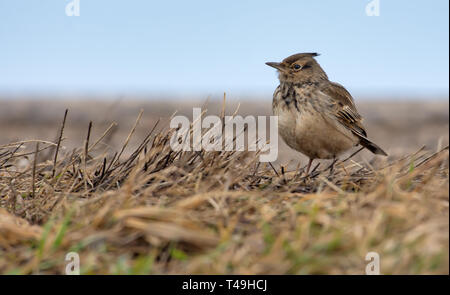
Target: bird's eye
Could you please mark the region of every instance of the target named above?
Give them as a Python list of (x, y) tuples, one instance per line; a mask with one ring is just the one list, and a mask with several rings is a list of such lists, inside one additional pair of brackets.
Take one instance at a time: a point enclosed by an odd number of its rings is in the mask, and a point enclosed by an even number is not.
[(297, 64), (294, 64), (294, 69), (298, 70), (301, 69), (301, 66)]

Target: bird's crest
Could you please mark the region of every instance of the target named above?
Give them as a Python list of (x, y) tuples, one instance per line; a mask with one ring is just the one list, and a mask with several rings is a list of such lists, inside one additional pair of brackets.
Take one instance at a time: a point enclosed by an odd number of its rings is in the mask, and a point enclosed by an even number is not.
[(292, 55), (284, 59), (283, 62), (287, 63), (291, 63), (301, 58), (306, 57), (315, 57), (321, 55), (317, 53), (298, 53), (293, 55)]

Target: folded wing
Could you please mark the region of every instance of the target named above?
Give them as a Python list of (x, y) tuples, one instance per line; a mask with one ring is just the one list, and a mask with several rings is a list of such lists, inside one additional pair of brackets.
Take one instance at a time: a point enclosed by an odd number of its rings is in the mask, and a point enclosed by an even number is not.
[(348, 91), (341, 85), (337, 83), (330, 82), (320, 90), (330, 98), (332, 113), (339, 123), (350, 131), (359, 138), (360, 144), (376, 154), (387, 155), (382, 149), (368, 139), (365, 129), (362, 123), (362, 118), (357, 111), (352, 97)]

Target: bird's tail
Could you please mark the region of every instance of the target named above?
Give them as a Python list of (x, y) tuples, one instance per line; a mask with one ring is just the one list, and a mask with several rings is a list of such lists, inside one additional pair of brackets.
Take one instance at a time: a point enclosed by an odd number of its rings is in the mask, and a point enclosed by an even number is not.
[(360, 144), (375, 154), (387, 156), (387, 153), (382, 149), (374, 143), (364, 137), (360, 137)]

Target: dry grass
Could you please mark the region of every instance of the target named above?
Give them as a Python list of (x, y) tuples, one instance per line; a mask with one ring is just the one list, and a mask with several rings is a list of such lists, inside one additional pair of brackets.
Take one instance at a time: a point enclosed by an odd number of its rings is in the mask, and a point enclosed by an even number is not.
[(0, 146), (0, 273), (53, 274), (64, 273), (66, 252), (75, 251), (80, 254), (82, 274), (361, 274), (365, 273), (365, 254), (374, 250), (380, 254), (382, 274), (449, 274), (449, 165), (448, 147), (436, 152), (423, 150), (388, 162), (375, 159), (368, 162), (355, 162), (353, 158), (340, 160), (333, 166), (318, 166), (309, 178), (303, 175), (303, 166), (291, 171), (257, 162), (258, 158), (254, 153), (222, 152), (173, 152), (168, 143), (171, 134), (169, 130), (150, 132), (131, 150), (127, 145), (134, 134), (132, 130), (117, 153), (106, 151), (101, 143), (109, 136), (110, 128), (97, 138), (91, 137), (91, 123), (87, 129), (85, 142), (71, 152), (64, 151), (59, 147), (64, 145), (63, 122), (56, 142), (26, 141)]

